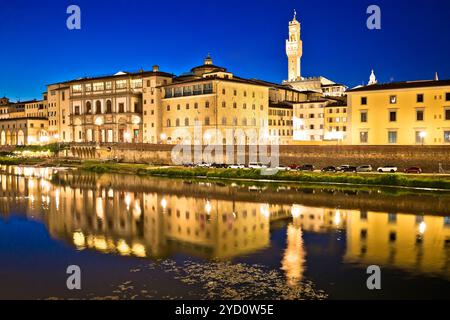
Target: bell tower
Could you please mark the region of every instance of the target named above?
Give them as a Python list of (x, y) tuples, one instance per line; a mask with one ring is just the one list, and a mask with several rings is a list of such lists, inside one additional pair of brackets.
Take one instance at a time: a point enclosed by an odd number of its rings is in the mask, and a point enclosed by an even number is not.
[(294, 16), (293, 20), (289, 22), (289, 38), (286, 42), (286, 53), (288, 57), (288, 81), (292, 81), (301, 80), (301, 60), (303, 49), (301, 38), (301, 27), (299, 23), (296, 18), (297, 13), (294, 9)]

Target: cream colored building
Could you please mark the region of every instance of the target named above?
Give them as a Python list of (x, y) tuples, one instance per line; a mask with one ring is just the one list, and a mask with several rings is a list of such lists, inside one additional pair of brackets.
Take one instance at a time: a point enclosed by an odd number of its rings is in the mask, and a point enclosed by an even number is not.
[(2, 98), (0, 102), (0, 145), (7, 146), (45, 144), (49, 143), (48, 130), (47, 105), (46, 100), (35, 100), (20, 102), (11, 102), (6, 98)]

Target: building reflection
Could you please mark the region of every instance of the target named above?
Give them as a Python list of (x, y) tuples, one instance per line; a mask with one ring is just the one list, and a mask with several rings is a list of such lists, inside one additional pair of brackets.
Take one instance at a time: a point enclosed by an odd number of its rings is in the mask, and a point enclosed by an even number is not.
[[(211, 193), (192, 192), (185, 196), (181, 191), (189, 187), (180, 182), (174, 182), (173, 191), (157, 192), (138, 187), (132, 188), (123, 184), (128, 176), (116, 177), (86, 175), (78, 178), (77, 182), (67, 179), (62, 183), (50, 182), (56, 172), (50, 169), (30, 168), (0, 168), (4, 171), (0, 176), (0, 215), (6, 218), (13, 213), (25, 213), (28, 218), (44, 221), (51, 236), (69, 243), (79, 250), (89, 249), (105, 253), (156, 259), (182, 254), (208, 259), (230, 259), (255, 253), (269, 247), (271, 232), (281, 224), (286, 232), (286, 245), (280, 261), (281, 268), (285, 273), (289, 285), (294, 286), (305, 277), (308, 254), (304, 240), (307, 233), (329, 233), (339, 230), (346, 234), (346, 248), (345, 261), (350, 263), (386, 265), (416, 272), (431, 273), (449, 276), (450, 219), (448, 217), (361, 211), (338, 208), (314, 207), (297, 204), (264, 203), (250, 200), (248, 194), (243, 197), (230, 191), (230, 187), (222, 186), (221, 192), (228, 192), (227, 196), (219, 196), (211, 186), (204, 185)], [(58, 175), (72, 175), (60, 171)]]
[(345, 262), (371, 264), (396, 267), (414, 272), (420, 272), (432, 274), (443, 275), (450, 279), (450, 217), (445, 217), (373, 212), (356, 211), (348, 217), (347, 242), (347, 253), (345, 257)]

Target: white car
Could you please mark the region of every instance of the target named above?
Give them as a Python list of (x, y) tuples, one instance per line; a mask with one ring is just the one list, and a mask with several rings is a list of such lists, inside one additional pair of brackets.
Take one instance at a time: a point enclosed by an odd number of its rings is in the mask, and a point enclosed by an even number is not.
[(281, 166), (276, 167), (276, 170), (281, 171), (288, 171), (292, 170), (288, 167), (280, 165)]
[(253, 169), (265, 169), (269, 168), (267, 166), (260, 163), (250, 163), (248, 167), (248, 168)]
[(202, 168), (211, 168), (212, 166), (212, 164), (210, 163), (200, 163), (202, 164), (198, 164), (197, 167)]
[(394, 166), (386, 165), (388, 166), (379, 167), (377, 170), (377, 172), (382, 173), (394, 173), (398, 171), (398, 167)]
[(245, 165), (239, 164), (233, 164), (235, 165), (230, 165), (229, 168), (232, 169), (245, 169)]

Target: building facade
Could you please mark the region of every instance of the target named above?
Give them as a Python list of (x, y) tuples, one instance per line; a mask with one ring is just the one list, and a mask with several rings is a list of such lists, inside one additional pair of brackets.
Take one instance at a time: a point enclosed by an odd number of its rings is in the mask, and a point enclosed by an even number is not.
[(431, 81), (415, 81), (384, 84), (374, 84), (353, 89), (348, 92), (348, 99), (351, 123), (351, 144), (356, 145), (437, 145), (450, 144), (450, 81), (429, 80)]

